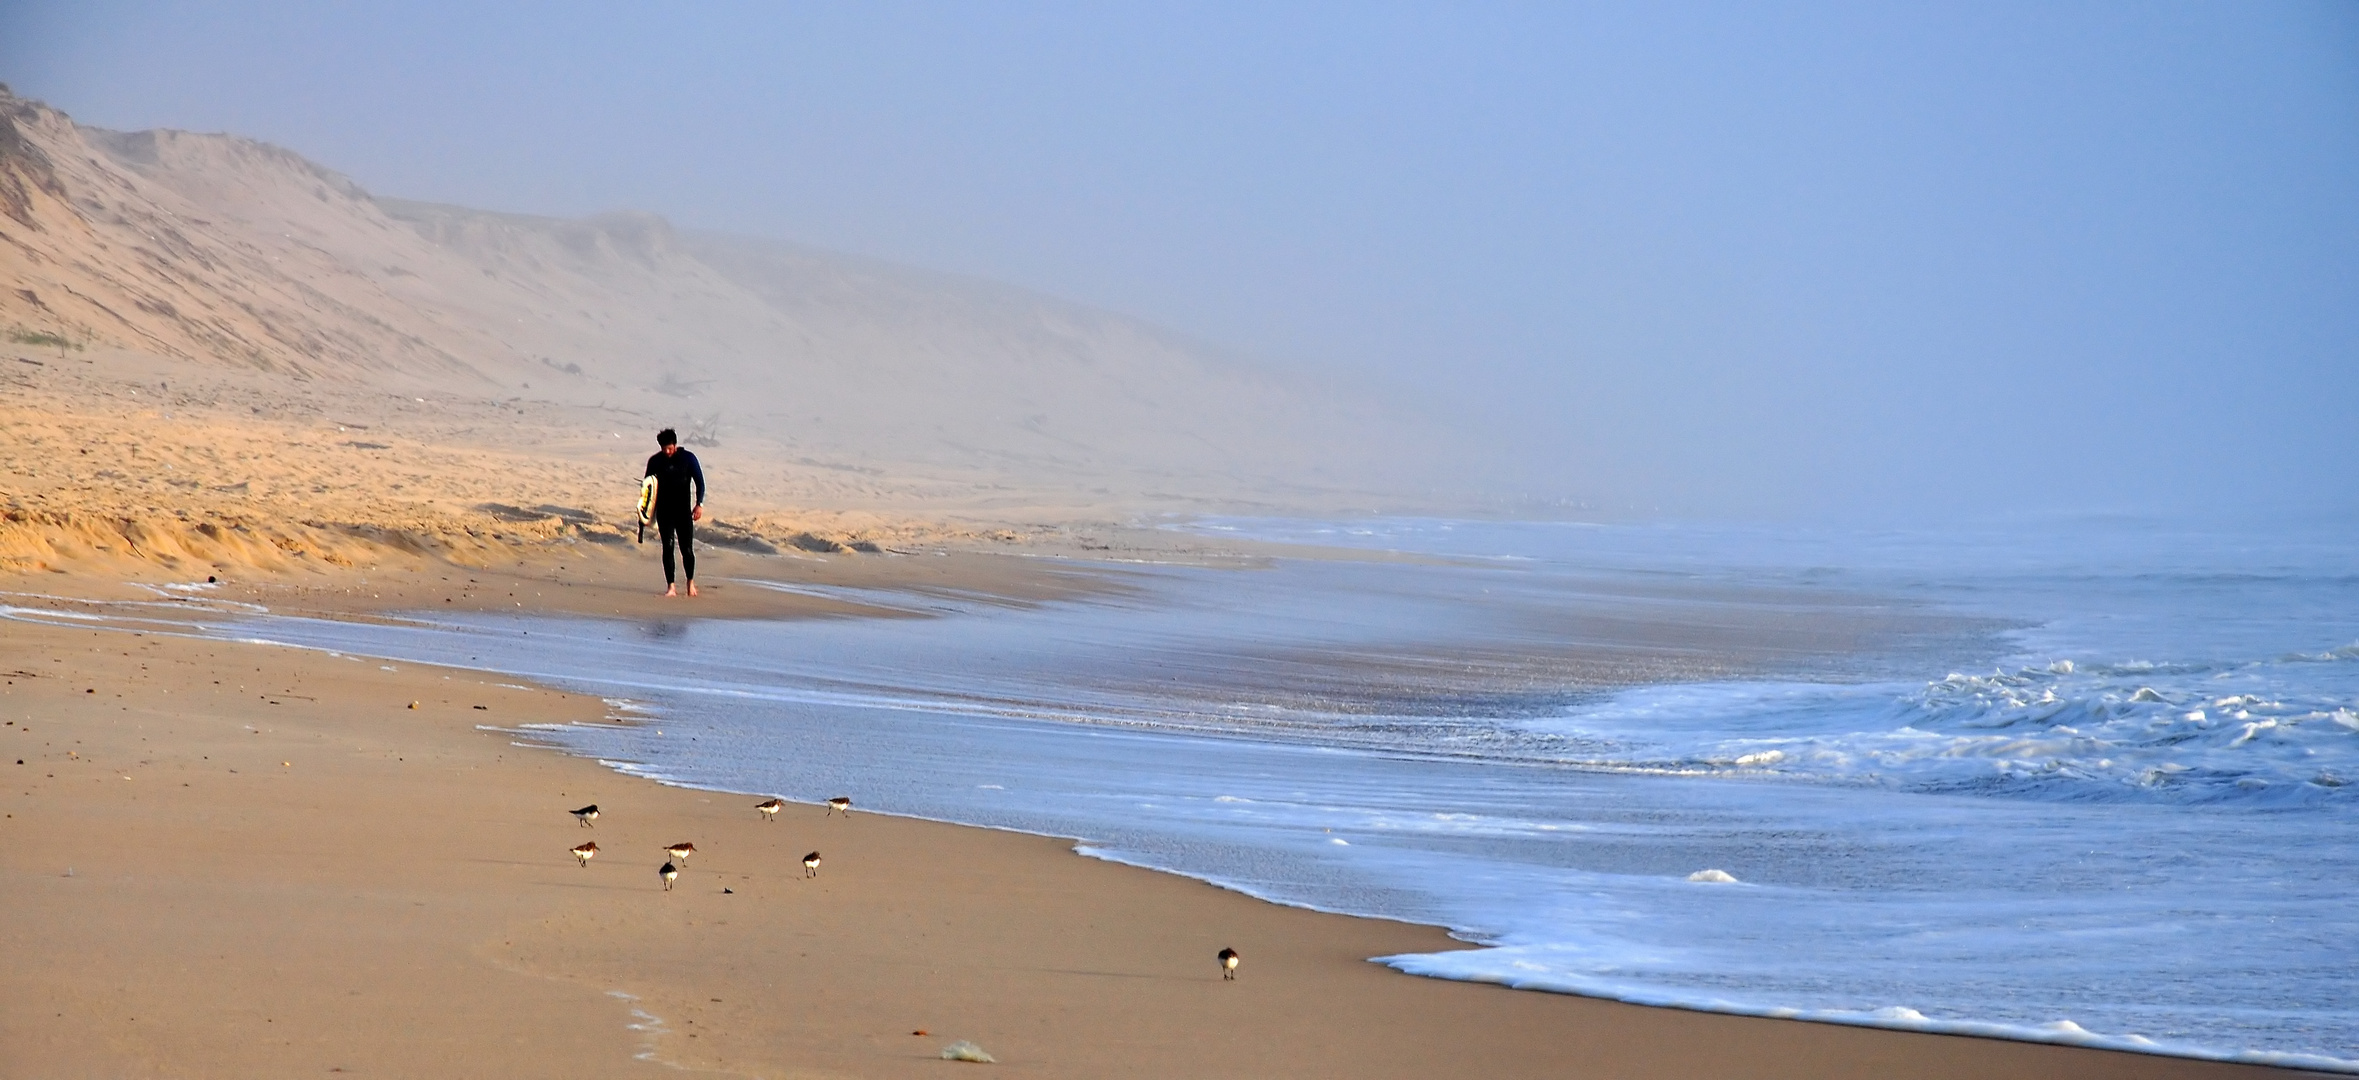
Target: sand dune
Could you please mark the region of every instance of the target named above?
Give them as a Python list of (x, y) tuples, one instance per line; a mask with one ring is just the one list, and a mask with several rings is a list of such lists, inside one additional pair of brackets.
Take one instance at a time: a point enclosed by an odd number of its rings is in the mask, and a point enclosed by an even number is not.
[(8, 336), (0, 427), (9, 451), (0, 497), (0, 567), (24, 570), (104, 563), (182, 571), (364, 566), (389, 558), (480, 560), (499, 545), (597, 542), (618, 536), (654, 429), (673, 425), (706, 460), (718, 494), (710, 537), (748, 549), (877, 550), (890, 539), (997, 542), (1168, 510), (1369, 508), (1448, 465), (1421, 427), (1343, 394), (1292, 382), (1140, 321), (1000, 285), (754, 239), (680, 231), (648, 213), (561, 220), (381, 198), (293, 152), (235, 136), (95, 130), (0, 88), (0, 331)]
[(1008, 287), (753, 239), (678, 232), (657, 216), (627, 212), (567, 221), (386, 199), (289, 151), (234, 136), (91, 130), (36, 102), (0, 96), (0, 322), (22, 340), (46, 335), (185, 361), (418, 394), (430, 392), (620, 407), (677, 418), (709, 443), (732, 441), (851, 467), (949, 469), (975, 484), (1090, 491), (1106, 495), (1245, 495), (1416, 484), (1431, 433), (1334, 388), (1293, 383), (1139, 321)]

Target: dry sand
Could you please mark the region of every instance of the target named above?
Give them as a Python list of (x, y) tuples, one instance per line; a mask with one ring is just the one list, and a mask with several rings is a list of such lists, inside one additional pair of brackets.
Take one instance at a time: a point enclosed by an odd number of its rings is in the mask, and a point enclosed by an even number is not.
[[(2282, 1072), (2098, 1051), (1692, 1013), (1400, 976), (1366, 957), (1454, 946), (1439, 930), (1281, 908), (1184, 879), (1080, 858), (1065, 841), (792, 805), (772, 823), (753, 811), (754, 797), (668, 788), (515, 742), (483, 725), (610, 721), (600, 700), (503, 686), (479, 674), (157, 634), (0, 622), (0, 765), (9, 776), (0, 828), (0, 1074), (8, 1077), (231, 1076), (650, 1076), (682, 1069), (767, 1077), (922, 1076), (969, 1068), (937, 1057), (951, 1040), (974, 1039), (1013, 1074), (1047, 1076), (2282, 1076)], [(699, 849), (669, 893), (656, 878), (663, 845), (686, 839)], [(1237, 982), (1220, 980), (1213, 953), (1228, 945), (1246, 957)], [(567, 849), (594, 838), (601, 854), (582, 868)], [(566, 811), (591, 802), (603, 813), (584, 829)], [(823, 852), (821, 876), (806, 880), (799, 859)]]
[[(534, 551), (557, 556), (571, 549), (620, 553), (634, 546), (637, 479), (654, 447), (654, 418), (542, 402), (394, 395), (358, 383), (303, 382), (128, 353), (93, 350), (64, 357), (0, 356), (0, 570), (64, 569), (185, 578), (253, 572), (298, 577), (381, 566), (494, 565)], [(747, 551), (826, 553), (1009, 543), (1031, 533), (1058, 535), (1066, 526), (1048, 523), (1024, 532), (920, 512), (941, 491), (917, 478), (886, 483), (724, 448), (700, 447), (713, 487), (701, 539)], [(883, 512), (831, 509), (865, 502), (888, 506)]]

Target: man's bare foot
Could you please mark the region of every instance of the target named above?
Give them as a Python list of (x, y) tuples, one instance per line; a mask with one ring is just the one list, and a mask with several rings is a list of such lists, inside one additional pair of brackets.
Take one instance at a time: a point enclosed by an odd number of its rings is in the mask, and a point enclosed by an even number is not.
[(688, 585), (688, 596), (695, 597), (699, 595), (696, 585), (691, 581)]
[(678, 596), (676, 585), (667, 585), (667, 589), (663, 596), (667, 598), (673, 598)]

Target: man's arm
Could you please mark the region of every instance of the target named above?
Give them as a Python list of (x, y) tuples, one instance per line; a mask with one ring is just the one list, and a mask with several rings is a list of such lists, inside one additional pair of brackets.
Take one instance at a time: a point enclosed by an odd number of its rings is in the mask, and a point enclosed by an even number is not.
[(692, 456), (690, 460), (690, 474), (693, 482), (695, 494), (695, 506), (700, 507), (705, 498), (705, 482), (701, 467), (701, 463)]

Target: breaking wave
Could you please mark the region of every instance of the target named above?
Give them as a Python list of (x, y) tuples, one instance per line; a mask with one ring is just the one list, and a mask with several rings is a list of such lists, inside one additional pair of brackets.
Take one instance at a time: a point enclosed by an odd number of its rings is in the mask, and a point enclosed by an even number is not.
[(1568, 715), (1529, 723), (1535, 734), (1577, 738), (1588, 752), (1561, 761), (1619, 770), (1743, 775), (1884, 786), (1913, 791), (1990, 794), (2050, 799), (2299, 804), (2348, 798), (2359, 775), (2359, 643), (2314, 653), (2229, 665), (2127, 663), (2091, 666), (2067, 661), (1984, 674), (1954, 673), (1924, 684), (1839, 685), (1739, 683), (1644, 688)]

